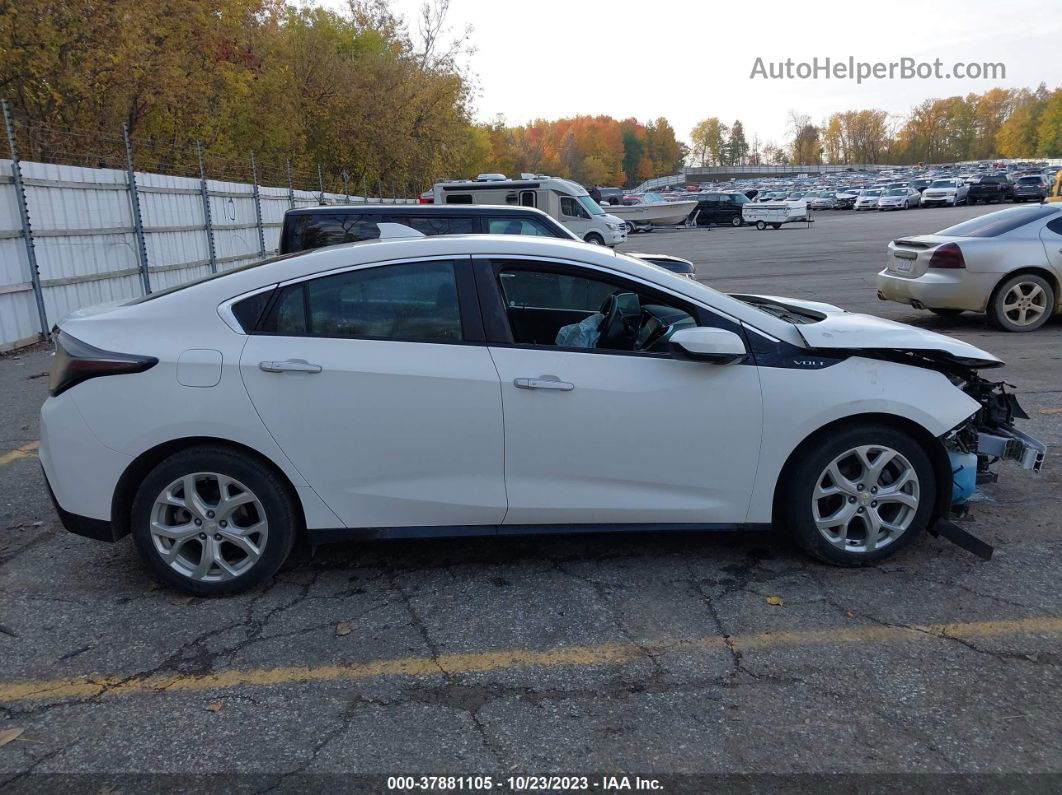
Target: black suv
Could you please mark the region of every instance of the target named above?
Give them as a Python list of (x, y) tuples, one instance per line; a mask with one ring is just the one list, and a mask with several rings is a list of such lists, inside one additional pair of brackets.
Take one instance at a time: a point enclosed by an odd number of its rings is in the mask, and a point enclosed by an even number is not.
[(980, 201), (988, 203), (1001, 202), (1014, 198), (1014, 186), (1006, 175), (986, 175), (972, 178), (969, 183), (968, 204), (973, 205)]
[(1043, 177), (1033, 175), (1020, 177), (1014, 184), (1013, 191), (1013, 198), (1015, 202), (1036, 201), (1043, 201), (1047, 196), (1048, 187)]
[[(279, 253), (286, 254), (327, 246), (378, 238), (380, 234), (377, 224), (382, 223), (398, 223), (412, 228), (428, 236), (450, 234), (521, 234), (580, 240), (565, 227), (540, 210), (524, 207), (461, 205), (355, 205), (351, 206), (321, 206), (292, 209), (285, 212), (280, 239)], [(691, 261), (665, 255), (630, 253), (630, 255), (689, 278), (695, 278)]]
[(696, 198), (698, 202), (697, 213), (697, 226), (707, 226), (712, 224), (721, 225), (742, 226), (744, 222), (742, 216), (742, 206), (749, 201), (748, 197), (743, 193), (737, 191), (727, 192), (707, 192), (690, 194), (690, 198)]

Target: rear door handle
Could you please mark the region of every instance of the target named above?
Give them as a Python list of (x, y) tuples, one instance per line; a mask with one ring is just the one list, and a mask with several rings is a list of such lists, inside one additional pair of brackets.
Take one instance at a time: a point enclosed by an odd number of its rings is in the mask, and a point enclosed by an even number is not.
[(576, 387), (573, 383), (561, 381), (557, 376), (549, 375), (544, 375), (537, 378), (516, 378), (513, 383), (516, 388), (525, 389), (536, 389), (562, 391), (572, 391)]
[(313, 374), (322, 372), (322, 366), (310, 363), (301, 359), (290, 359), (282, 361), (262, 361), (259, 366), (262, 371), (271, 373), (294, 372), (299, 372)]

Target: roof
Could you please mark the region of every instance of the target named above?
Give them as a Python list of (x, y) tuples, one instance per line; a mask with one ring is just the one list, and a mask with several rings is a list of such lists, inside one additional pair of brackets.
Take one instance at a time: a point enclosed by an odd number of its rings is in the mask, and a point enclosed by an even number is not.
[(313, 215), (357, 212), (361, 214), (378, 215), (404, 214), (411, 215), (457, 215), (461, 216), (498, 215), (519, 215), (534, 214), (550, 217), (537, 208), (522, 206), (457, 204), (412, 204), (406, 205), (384, 204), (353, 204), (349, 205), (324, 205), (290, 209), (284, 215)]

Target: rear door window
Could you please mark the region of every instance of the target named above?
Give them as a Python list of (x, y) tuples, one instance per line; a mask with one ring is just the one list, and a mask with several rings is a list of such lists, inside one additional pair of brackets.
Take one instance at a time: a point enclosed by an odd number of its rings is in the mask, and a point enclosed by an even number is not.
[(460, 316), (454, 263), (448, 260), (388, 265), (354, 270), (301, 282), (284, 287), (259, 328), (260, 333), (296, 336), (347, 337), (414, 341), (457, 342), (463, 338)]
[(497, 217), (488, 219), (488, 233), (494, 234), (532, 235), (536, 236), (555, 237), (557, 236), (539, 222), (533, 220), (512, 218)]
[(405, 224), (427, 236), (454, 234), (475, 234), (480, 232), (480, 223), (478, 218), (472, 217), (445, 217), (422, 215), (411, 215), (399, 222)]

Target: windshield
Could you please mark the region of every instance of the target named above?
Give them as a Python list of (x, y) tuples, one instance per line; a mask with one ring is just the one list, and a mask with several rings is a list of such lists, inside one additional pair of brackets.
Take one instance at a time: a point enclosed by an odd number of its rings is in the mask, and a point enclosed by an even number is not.
[(861, 191), (860, 195), (866, 197), (873, 197), (880, 196), (882, 192), (880, 189), (873, 189), (871, 190), (865, 190)]
[(936, 180), (929, 186), (935, 188), (948, 188), (955, 187), (954, 181), (945, 179), (939, 179), (941, 180)]
[(1041, 183), (1041, 178), (1037, 177), (1023, 177), (1019, 180), (1019, 184), (1033, 185)]
[(604, 215), (605, 213), (601, 206), (591, 198), (588, 194), (584, 194), (584, 195), (576, 197), (579, 202), (587, 211), (591, 216)]
[(1011, 208), (976, 218), (942, 230), (935, 234), (944, 236), (973, 237), (994, 237), (1007, 233), (1032, 222), (1059, 213), (1058, 207), (1046, 207), (1037, 205), (1032, 207)]
[(907, 194), (907, 190), (903, 188), (894, 188), (887, 191), (886, 195), (891, 196), (903, 196)]

